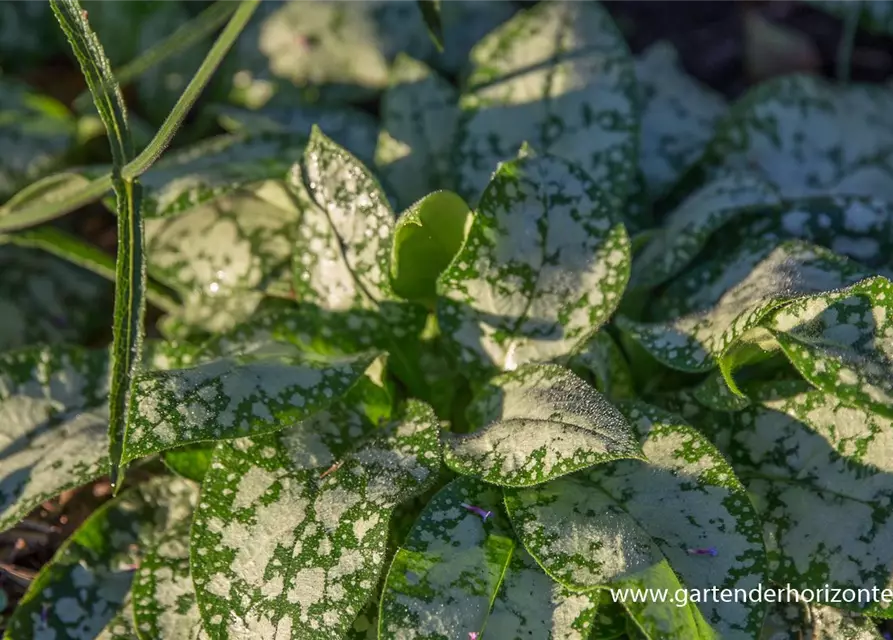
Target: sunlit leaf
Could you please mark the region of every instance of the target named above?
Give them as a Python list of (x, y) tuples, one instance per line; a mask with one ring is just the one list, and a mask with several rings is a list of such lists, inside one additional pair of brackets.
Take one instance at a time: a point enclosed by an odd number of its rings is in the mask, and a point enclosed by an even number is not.
[(512, 159), (526, 140), (536, 151), (552, 153), (576, 164), (607, 190), (608, 206), (619, 207), (629, 193), (636, 170), (637, 150), (636, 85), (634, 63), (610, 15), (596, 2), (546, 2), (518, 14), (484, 38), (471, 52), (471, 71), (460, 103), (464, 113), (460, 120), (457, 156), (459, 164), (458, 191), (474, 205), (499, 162)]
[(163, 460), (166, 466), (178, 475), (197, 482), (201, 482), (209, 466), (213, 453), (214, 445), (200, 443), (165, 452)]
[[(664, 588), (751, 588), (766, 581), (766, 562), (760, 525), (744, 489), (721, 454), (695, 430), (671, 414), (640, 403), (623, 407), (642, 440), (642, 449), (649, 462), (617, 461), (531, 488), (506, 490), (506, 504), (513, 526), (527, 549), (554, 579), (575, 590), (599, 587)], [(705, 620), (724, 638), (753, 639), (762, 624), (764, 605), (760, 602), (727, 602), (710, 599), (685, 607), (656, 602), (624, 603), (637, 623), (650, 638), (713, 638), (713, 632), (705, 628)]]
[(580, 347), (611, 316), (619, 301), (629, 276), (630, 243), (622, 224), (618, 224), (595, 183), (576, 167), (556, 157), (524, 154), (516, 160), (501, 165), (480, 200), (466, 243), (440, 281), (443, 297), (438, 300), (438, 319), (443, 332), (455, 346), (471, 374), (483, 375), (495, 369), (510, 369), (526, 362), (548, 360), (567, 356)]
[(433, 191), (453, 188), (455, 167), (451, 156), (459, 113), (457, 92), (453, 86), (422, 63), (405, 56), (399, 56), (392, 67), (390, 85), (382, 98), (382, 130), (376, 152), (376, 163), (385, 183), (395, 196), (400, 207), (408, 207)]
[[(421, 492), (435, 479), (440, 463), (438, 425), (429, 407), (412, 400), (390, 424), (377, 428), (366, 420), (347, 425), (333, 417), (320, 417), (274, 435), (220, 444), (204, 483), (202, 500), (192, 531), (191, 549), (193, 576), (203, 618), (211, 636), (244, 634), (261, 637), (333, 638), (345, 634), (372, 594), (385, 561), (389, 520), (394, 506)], [(353, 405), (339, 410), (354, 411)]]
[[(120, 496), (99, 508), (62, 545), (51, 560), (34, 579), (9, 622), (5, 639), (96, 637), (115, 617), (127, 599), (136, 566), (139, 562), (141, 550), (155, 541), (163, 532), (190, 517), (198, 496), (198, 486), (185, 480), (162, 477), (123, 492)], [(113, 639), (122, 636), (112, 627), (108, 632)]]
[(451, 469), (463, 474), (478, 477), (490, 483), (507, 486), (531, 486), (590, 466), (624, 458), (642, 458), (633, 432), (621, 413), (593, 388), (567, 369), (554, 365), (528, 365), (497, 377), (469, 406), (469, 422), (480, 429), (470, 434), (447, 436), (444, 460)]

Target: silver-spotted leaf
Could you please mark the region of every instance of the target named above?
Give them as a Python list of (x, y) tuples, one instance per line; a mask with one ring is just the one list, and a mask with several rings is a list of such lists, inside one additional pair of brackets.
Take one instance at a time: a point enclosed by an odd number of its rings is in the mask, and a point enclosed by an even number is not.
[[(34, 579), (9, 622), (5, 640), (28, 638), (47, 640), (63, 638), (95, 638), (115, 617), (127, 600), (135, 569), (139, 562), (141, 550), (150, 545), (166, 530), (189, 519), (198, 497), (198, 487), (193, 483), (178, 478), (161, 477), (126, 491), (94, 512), (62, 545)], [(121, 636), (113, 627), (107, 631), (113, 639)]]
[(888, 279), (876, 276), (842, 290), (797, 301), (775, 313), (768, 323), (780, 345), (791, 362), (810, 383), (828, 393), (835, 395), (848, 404), (865, 407), (871, 411), (893, 418), (893, 286)]
[(41, 504), (66, 490), (86, 484), (108, 472), (106, 437), (108, 426), (108, 352), (71, 347), (33, 347), (0, 355), (0, 470), (0, 531), (10, 528)]
[(189, 555), (189, 544), (191, 519), (184, 519), (161, 533), (148, 547), (142, 557), (136, 572), (131, 590), (133, 618), (140, 640), (153, 640), (161, 638), (168, 640), (208, 640), (203, 627), (190, 574)]
[[(498, 489), (472, 478), (458, 478), (439, 491), (425, 507), (393, 561), (388, 572), (381, 601), (378, 636), (381, 640), (412, 639), (440, 640), (467, 639), (470, 633), (480, 633), (485, 626), (491, 606), (501, 586), (516, 544), (509, 524), (501, 509), (501, 496)], [(484, 519), (463, 504), (491, 514)], [(540, 592), (540, 597), (548, 597), (548, 593)]]
[(374, 592), (386, 558), (390, 515), (396, 505), (424, 491), (436, 478), (440, 463), (439, 427), (430, 407), (412, 400), (388, 425), (377, 428), (367, 420), (346, 425), (334, 415), (302, 423), (291, 429), (269, 436), (220, 444), (203, 485), (202, 499), (192, 528), (191, 551), (193, 577), (204, 622), (212, 638), (224, 635), (290, 639), (343, 637)]
[(518, 487), (535, 485), (593, 465), (624, 458), (642, 458), (634, 433), (622, 414), (599, 393), (570, 371), (556, 365), (527, 365), (493, 379), (468, 407), (469, 423), (480, 428), (473, 433), (447, 436), (444, 457), (447, 466), (460, 473), (475, 476), (493, 484)]
[(457, 152), (459, 193), (474, 205), (499, 163), (513, 158), (525, 140), (537, 151), (550, 153), (574, 163), (606, 189), (609, 207), (620, 207), (632, 186), (637, 166), (637, 89), (633, 59), (609, 14), (596, 2), (545, 2), (520, 13), (485, 37), (470, 53), (471, 71), (459, 103), (464, 113), (460, 119)]
[(793, 75), (773, 79), (758, 86), (735, 104), (717, 126), (717, 131), (702, 160), (702, 167), (708, 175), (721, 175), (728, 171), (755, 171), (777, 187), (783, 198), (797, 198), (820, 195), (856, 195), (893, 199), (893, 183), (890, 179), (893, 168), (893, 95), (886, 87), (863, 84), (838, 85), (817, 76)]
[(629, 278), (630, 250), (629, 238), (594, 182), (577, 167), (557, 157), (522, 153), (521, 158), (501, 164), (482, 197), (465, 244), (442, 278), (437, 313), (442, 332), (453, 343), (470, 374), (484, 375), (496, 369), (510, 370), (526, 362), (564, 358), (579, 348), (614, 312)]
[(639, 163), (645, 178), (650, 199), (656, 200), (675, 184), (687, 169), (696, 162), (713, 135), (714, 125), (727, 108), (724, 98), (685, 73), (678, 60), (679, 55), (671, 43), (663, 41), (653, 45), (636, 59), (635, 68), (642, 110), (639, 149)]
[[(527, 549), (552, 577), (574, 590), (600, 587), (661, 588), (753, 588), (767, 580), (761, 525), (744, 489), (724, 457), (702, 436), (676, 416), (638, 402), (622, 406), (642, 440), (642, 449), (649, 462), (617, 461), (531, 488), (506, 490), (506, 505), (514, 527)], [(762, 622), (764, 610), (762, 602), (724, 602), (713, 600), (686, 607), (668, 603), (628, 601), (624, 603), (642, 630), (651, 638), (690, 638), (713, 637), (702, 621), (706, 620), (722, 638), (755, 638)]]
[(871, 619), (827, 605), (801, 602), (777, 603), (770, 609), (758, 640), (884, 640), (876, 625)]
[[(893, 424), (889, 419), (862, 409), (845, 406), (840, 400), (800, 381), (769, 383), (754, 392), (752, 406), (735, 413), (706, 415), (698, 424), (726, 455), (746, 487), (762, 520), (773, 581), (797, 589), (849, 588), (884, 589), (890, 585), (893, 556), (887, 541), (893, 533), (893, 518), (889, 506), (893, 492), (890, 449), (893, 445)], [(890, 616), (891, 604), (864, 601), (860, 602), (834, 602), (835, 607)]]
[(735, 254), (704, 263), (673, 283), (656, 306), (667, 321), (645, 324), (620, 317), (618, 324), (657, 359), (668, 366), (682, 371), (699, 372), (715, 368), (717, 360), (749, 330), (757, 326), (771, 311), (801, 297), (832, 290), (855, 283), (870, 275), (860, 265), (820, 247), (796, 240), (787, 241), (777, 246), (763, 244), (759, 238), (741, 244)]
[(149, 454), (202, 441), (233, 438), (279, 430), (306, 418), (329, 405), (347, 392), (372, 363), (376, 353), (351, 349), (327, 351), (318, 347), (319, 335), (326, 336), (325, 317), (297, 311), (284, 306), (271, 308), (229, 333), (212, 339), (203, 350), (210, 359), (186, 368), (144, 372), (136, 380), (133, 404), (125, 438), (123, 460), (128, 461)]
[(133, 618), (133, 608), (130, 593), (125, 598), (121, 607), (95, 638), (94, 640), (137, 640), (138, 638)]
[(74, 142), (75, 130), (75, 121), (65, 106), (48, 96), (38, 94), (26, 85), (4, 75), (0, 80), (0, 148), (5, 149), (0, 159), (0, 200), (4, 198), (29, 182), (48, 172), (61, 161)]
[(425, 65), (406, 56), (399, 56), (393, 65), (389, 87), (382, 98), (382, 132), (379, 138), (375, 161), (385, 183), (402, 209), (408, 207), (433, 191), (453, 188), (454, 165), (451, 157), (459, 113), (456, 88)]

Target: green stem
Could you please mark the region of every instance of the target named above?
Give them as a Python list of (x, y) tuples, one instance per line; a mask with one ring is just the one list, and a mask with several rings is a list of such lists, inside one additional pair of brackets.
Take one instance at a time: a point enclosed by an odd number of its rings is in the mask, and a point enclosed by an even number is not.
[(862, 11), (861, 0), (854, 0), (846, 14), (844, 21), (844, 26), (840, 41), (838, 45), (836, 60), (836, 75), (839, 82), (845, 84), (850, 82), (851, 65), (854, 43)]

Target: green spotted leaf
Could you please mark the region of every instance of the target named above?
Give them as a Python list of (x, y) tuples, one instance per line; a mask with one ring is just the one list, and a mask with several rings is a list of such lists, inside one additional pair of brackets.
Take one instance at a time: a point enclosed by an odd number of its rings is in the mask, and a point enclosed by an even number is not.
[(735, 254), (702, 264), (684, 277), (674, 282), (657, 304), (661, 314), (670, 320), (647, 324), (620, 317), (618, 324), (656, 359), (674, 369), (692, 372), (706, 371), (715, 367), (718, 359), (749, 330), (757, 326), (773, 310), (800, 298), (853, 284), (869, 275), (861, 266), (823, 248), (794, 240), (784, 242), (777, 246), (763, 244), (761, 238), (742, 243)]
[(215, 446), (201, 443), (172, 450), (165, 452), (163, 460), (166, 466), (178, 475), (197, 482), (201, 482), (209, 466)]
[(716, 135), (709, 145), (701, 163), (702, 173), (712, 177), (731, 171), (754, 170), (775, 186), (784, 198), (798, 198), (822, 195), (854, 195), (893, 200), (893, 96), (886, 87), (857, 84), (838, 85), (817, 76), (793, 75), (773, 79), (756, 87), (734, 105), (717, 126)]
[(316, 340), (326, 332), (325, 317), (283, 306), (271, 308), (227, 334), (215, 337), (203, 349), (210, 359), (194, 366), (164, 371), (148, 371), (137, 377), (132, 409), (125, 438), (123, 458), (125, 462), (145, 455), (198, 442), (262, 434), (284, 428), (321, 410), (346, 393), (370, 365), (376, 354), (342, 344), (343, 350), (321, 351)]
[(398, 56), (392, 69), (389, 88), (382, 97), (382, 132), (379, 137), (375, 161), (384, 181), (402, 208), (408, 207), (434, 190), (454, 188), (454, 167), (451, 156), (459, 113), (457, 92), (453, 86), (422, 63), (405, 56)]
[(0, 80), (0, 147), (5, 151), (0, 157), (0, 201), (21, 187), (51, 170), (60, 163), (74, 142), (75, 130), (75, 121), (65, 106), (48, 96), (40, 95), (26, 85), (18, 82), (5, 75)]
[(133, 617), (140, 639), (150, 640), (158, 638), (173, 640), (207, 640), (208, 636), (203, 627), (190, 574), (189, 553), (190, 519), (184, 519), (161, 533), (145, 551), (133, 580), (132, 591), (132, 601)]
[[(799, 382), (768, 383), (754, 393), (752, 406), (736, 413), (710, 414), (698, 423), (726, 455), (751, 496), (762, 521), (773, 581), (797, 589), (849, 588), (884, 589), (890, 585), (893, 558), (887, 541), (893, 533), (893, 516), (888, 508), (893, 492), (890, 449), (893, 444), (893, 424), (887, 417), (844, 405), (840, 400)], [(865, 602), (860, 603), (835, 602), (835, 607), (890, 616), (891, 604)]]
[(630, 273), (630, 242), (622, 224), (617, 223), (603, 194), (581, 170), (556, 156), (523, 154), (519, 158), (501, 165), (483, 195), (464, 246), (441, 279), (437, 315), (443, 334), (448, 337), (472, 374), (482, 376), (496, 369), (510, 370), (523, 363), (566, 357), (580, 348), (616, 309)]
[[(193, 577), (203, 619), (211, 637), (245, 635), (249, 637), (318, 638), (343, 637), (375, 590), (386, 558), (389, 519), (395, 506), (425, 490), (436, 478), (440, 463), (439, 427), (431, 409), (422, 403), (410, 401), (391, 423), (377, 428), (368, 421), (347, 425), (333, 416), (305, 422), (278, 434), (220, 444), (203, 485), (203, 494), (192, 531), (191, 550)], [(356, 412), (353, 405), (340, 410)]]
[(474, 205), (499, 163), (513, 158), (525, 140), (537, 151), (554, 154), (578, 165), (600, 185), (605, 185), (608, 206), (619, 209), (631, 189), (637, 167), (637, 88), (633, 60), (609, 14), (596, 2), (547, 2), (522, 12), (489, 34), (470, 52), (471, 68), (460, 103), (463, 113), (460, 121), (457, 148), (459, 193)]
[(99, 508), (62, 545), (33, 581), (10, 620), (5, 639), (14, 640), (21, 638), (95, 638), (104, 628), (108, 638), (127, 637), (127, 629), (117, 630), (112, 622), (128, 598), (135, 569), (143, 549), (153, 544), (159, 535), (178, 523), (189, 520), (198, 497), (198, 486), (182, 479), (162, 477), (123, 492), (118, 497)]
[(568, 362), (568, 367), (585, 379), (591, 376), (595, 383), (596, 388), (609, 398), (617, 400), (630, 399), (635, 396), (635, 388), (632, 371), (629, 364), (620, 347), (606, 330), (601, 330), (592, 337)]
[(884, 640), (873, 621), (868, 618), (825, 605), (800, 603), (777, 603), (770, 609), (758, 640), (822, 640), (826, 639), (845, 640)]
[(494, 378), (486, 389), (474, 399), (468, 410), (470, 423), (480, 428), (472, 434), (447, 435), (444, 458), (447, 465), (459, 473), (475, 476), (493, 484), (518, 487), (535, 485), (590, 466), (624, 458), (642, 458), (635, 436), (622, 414), (599, 393), (570, 371), (556, 365), (525, 365), (516, 370)]
[(777, 312), (768, 323), (785, 354), (804, 377), (816, 387), (839, 397), (848, 404), (864, 407), (871, 411), (893, 418), (893, 285), (885, 278), (876, 276), (842, 290), (797, 301)]
[(133, 640), (138, 638), (133, 619), (133, 607), (129, 593), (125, 598), (121, 607), (106, 625), (99, 634), (95, 636), (95, 640)]
[(10, 528), (41, 504), (66, 490), (86, 484), (108, 473), (107, 439), (108, 419), (108, 351), (87, 351), (78, 347), (32, 347), (0, 355), (0, 449), (3, 453), (0, 477), (0, 531)]
[(85, 342), (94, 337), (99, 330), (104, 329), (112, 309), (112, 287), (102, 277), (41, 250), (2, 244), (0, 239), (0, 273), (4, 274), (0, 282), (0, 352), (36, 343)]
[(656, 200), (678, 181), (685, 171), (696, 162), (713, 135), (714, 125), (727, 108), (724, 98), (685, 73), (680, 64), (678, 53), (670, 42), (662, 41), (653, 45), (637, 58), (635, 65), (642, 111), (639, 150), (639, 164), (644, 175), (650, 200)]
[(849, 18), (854, 12), (858, 13), (858, 21), (860, 28), (882, 35), (893, 35), (893, 4), (884, 0), (865, 1), (856, 3), (847, 1), (835, 0), (806, 0), (809, 4), (843, 20)]
[[(752, 588), (767, 581), (766, 560), (760, 525), (743, 487), (722, 455), (698, 432), (673, 415), (641, 403), (624, 405), (625, 413), (642, 440), (642, 449), (649, 462), (617, 461), (531, 488), (506, 490), (506, 505), (514, 528), (533, 557), (555, 579), (573, 590), (590, 589), (598, 587), (661, 588)], [(623, 604), (649, 638), (713, 638), (715, 633), (724, 638), (754, 639), (762, 623), (764, 608), (762, 602), (724, 602), (711, 600), (685, 607), (667, 603), (647, 602), (632, 603), (631, 599)], [(716, 555), (694, 553), (714, 548)]]
[(395, 229), (390, 266), (392, 288), (396, 294), (408, 300), (423, 302), (432, 308), (436, 301), (437, 280), (459, 251), (467, 235), (473, 216), (467, 204), (457, 195), (448, 191), (438, 191), (428, 195), (401, 214)]
[[(273, 99), (261, 109), (252, 110), (226, 105), (215, 106), (214, 110), (222, 126), (231, 132), (253, 137), (260, 135), (291, 135), (309, 138), (313, 124), (317, 125), (339, 144), (344, 147), (364, 162), (371, 163), (374, 157), (378, 134), (378, 124), (374, 117), (363, 111), (348, 107), (330, 106), (323, 107)], [(288, 158), (290, 163), (300, 154), (295, 154)]]

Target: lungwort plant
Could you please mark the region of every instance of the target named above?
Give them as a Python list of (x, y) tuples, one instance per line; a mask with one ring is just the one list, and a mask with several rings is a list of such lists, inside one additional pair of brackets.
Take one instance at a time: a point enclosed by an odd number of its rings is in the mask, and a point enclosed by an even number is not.
[[(90, 515), (32, 580), (6, 623), (5, 638), (506, 640), (879, 639), (878, 620), (893, 617), (893, 598), (839, 598), (835, 590), (893, 588), (893, 91), (802, 76), (772, 79), (731, 105), (684, 74), (671, 47), (660, 44), (634, 59), (607, 12), (595, 2), (542, 2), (520, 11), (507, 3), (256, 3), (216, 5), (166, 42), (181, 43), (172, 59), (160, 44), (127, 71), (143, 92), (165, 85), (172, 67), (193, 76), (153, 137), (128, 111), (104, 48), (123, 47), (114, 12), (129, 3), (82, 9), (75, 0), (53, 0), (52, 10), (89, 86), (96, 108), (80, 115), (0, 76), (0, 190), (9, 198), (0, 211), (0, 346), (0, 529), (7, 530), (60, 493), (110, 476), (117, 494)], [(44, 224), (97, 199), (117, 214), (117, 263), (63, 226)], [(78, 123), (97, 116), (109, 136), (111, 165), (66, 166)], [(215, 118), (231, 132), (163, 152), (203, 89), (196, 122)], [(109, 280), (115, 283), (113, 340), (96, 338)], [(158, 28), (183, 21), (168, 15), (176, 3), (148, 3), (144, 20)], [(187, 52), (227, 21), (203, 62)], [(804, 597), (779, 603), (749, 594), (779, 588)], [(655, 596), (618, 598), (621, 589), (668, 590), (669, 600)]]

